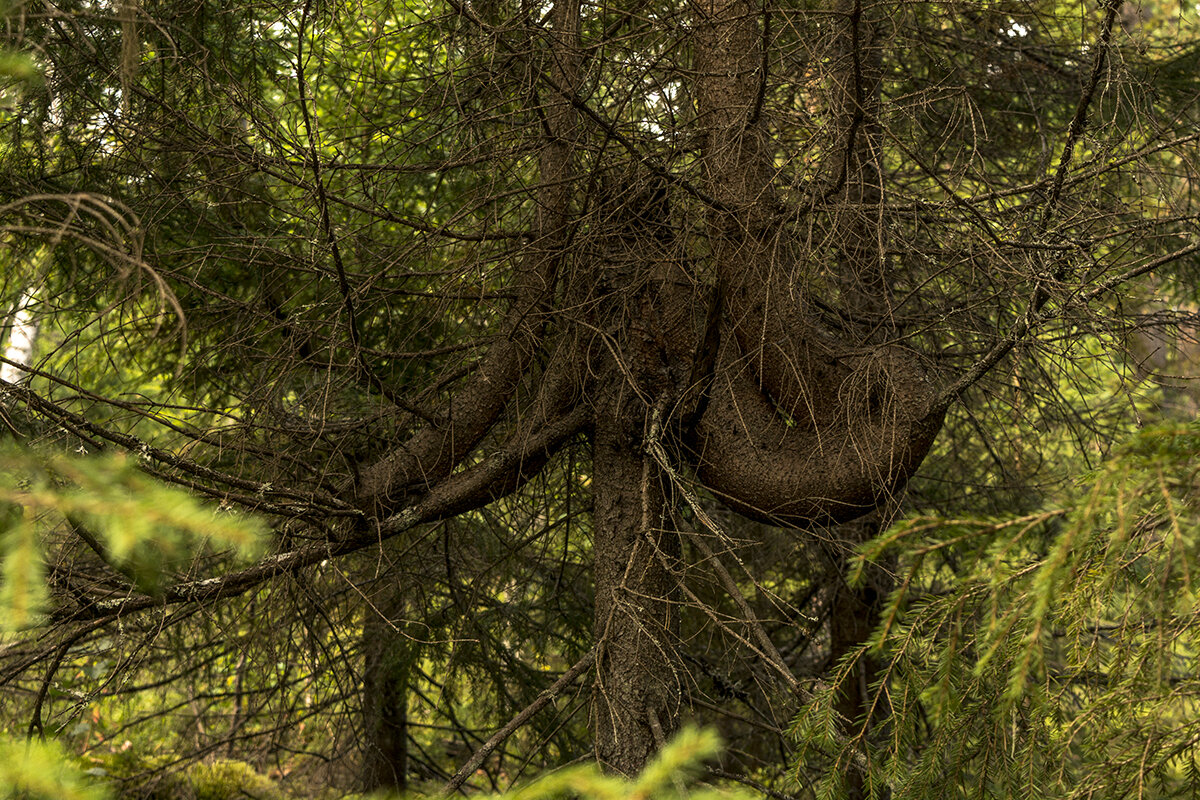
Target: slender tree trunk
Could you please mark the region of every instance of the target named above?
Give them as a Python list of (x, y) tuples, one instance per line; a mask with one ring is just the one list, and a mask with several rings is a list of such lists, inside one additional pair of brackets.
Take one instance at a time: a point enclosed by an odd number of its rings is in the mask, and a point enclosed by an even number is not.
[[(839, 275), (844, 291), (843, 305), (859, 320), (878, 321), (878, 330), (889, 332), (890, 284), (885, 253), (886, 230), (881, 215), (884, 196), (880, 163), (883, 134), (880, 118), (882, 82), (881, 4), (876, 0), (837, 0), (831, 53), (834, 64), (833, 79), (837, 85), (831, 93), (835, 132), (840, 138), (841, 157), (832, 163), (830, 179), (838, 189), (831, 236), (839, 245)], [(836, 558), (830, 628), (831, 657), (835, 661), (861, 647), (870, 637), (891, 584), (887, 569), (874, 566), (860, 586), (846, 584), (847, 552), (880, 532), (880, 516), (878, 512), (838, 527), (841, 551)], [(841, 685), (837, 710), (846, 721), (846, 734), (853, 742), (883, 720), (885, 704), (877, 702), (871, 688), (879, 677), (881, 666), (876, 658), (863, 654), (855, 663), (853, 672)], [(868, 796), (863, 770), (852, 766), (845, 784), (847, 800), (859, 800)]]
[[(37, 302), (35, 290), (31, 288), (22, 293), (9, 321), (10, 329), (9, 338), (4, 354), (6, 360), (20, 364), (31, 364), (33, 359), (33, 351), (38, 329), (37, 322), (29, 307)], [(28, 373), (18, 367), (3, 362), (0, 366), (0, 382), (19, 383), (25, 381)]]
[(880, 0), (836, 0), (832, 42), (830, 52), (833, 63), (831, 101), (834, 133), (841, 139), (835, 145), (836, 156), (829, 165), (828, 179), (837, 190), (838, 207), (835, 212), (832, 239), (839, 252), (839, 276), (845, 293), (844, 302), (857, 315), (869, 314), (877, 319), (887, 313), (890, 288), (884, 254), (882, 209), (883, 191), (880, 163), (883, 135), (879, 116), (882, 103), (882, 46), (879, 33), (882, 11)]
[(384, 790), (404, 791), (407, 787), (408, 757), (408, 701), (410, 668), (414, 655), (412, 642), (397, 629), (393, 620), (402, 619), (403, 601), (394, 588), (390, 586), (376, 602), (376, 609), (369, 609), (363, 632), (364, 661), (363, 668), (363, 741), (362, 785), (365, 791)]
[[(889, 591), (891, 579), (885, 568), (871, 567), (861, 586), (850, 586), (845, 579), (848, 564), (846, 556), (856, 544), (878, 535), (880, 523), (879, 513), (873, 513), (867, 517), (839, 526), (838, 531), (844, 549), (833, 559), (834, 581), (831, 603), (830, 632), (831, 662), (836, 663), (844, 656), (862, 646), (869, 638), (878, 620), (883, 601)], [(872, 727), (881, 723), (885, 715), (886, 703), (877, 702), (877, 695), (871, 688), (880, 676), (881, 665), (878, 659), (870, 655), (863, 655), (856, 660), (852, 673), (840, 684), (837, 710), (846, 721), (844, 733), (853, 741), (870, 732)], [(861, 800), (867, 797), (864, 774), (853, 765), (846, 776), (845, 800)]]
[(593, 487), (595, 499), (595, 635), (598, 643), (597, 678), (593, 708), (596, 754), (603, 768), (633, 776), (677, 726), (682, 678), (675, 655), (679, 625), (678, 611), (675, 605), (679, 551), (678, 536), (666, 520), (663, 488), (658, 471), (643, 452), (646, 407), (620, 379), (609, 387), (598, 406), (593, 442)]

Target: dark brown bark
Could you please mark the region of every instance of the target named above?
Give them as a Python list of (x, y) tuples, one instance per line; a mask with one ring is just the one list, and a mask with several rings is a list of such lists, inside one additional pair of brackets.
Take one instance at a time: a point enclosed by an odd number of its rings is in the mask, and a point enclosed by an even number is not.
[(397, 627), (397, 621), (403, 619), (403, 601), (398, 588), (393, 582), (374, 598), (373, 607), (368, 609), (362, 636), (364, 653), (362, 707), (363, 721), (362, 744), (363, 759), (361, 780), (364, 791), (384, 790), (403, 791), (407, 788), (408, 758), (408, 700), (410, 667), (415, 656), (413, 644)]
[(596, 260), (590, 286), (593, 330), (612, 331), (590, 358), (599, 373), (593, 386), (592, 485), (593, 492), (596, 670), (593, 710), (596, 755), (603, 768), (633, 777), (677, 727), (683, 682), (678, 656), (680, 544), (666, 501), (666, 477), (646, 449), (650, 438), (659, 436), (664, 410), (678, 397), (690, 363), (691, 287), (671, 254), (671, 243), (666, 231), (670, 212), (655, 180), (633, 180), (612, 188), (613, 210), (604, 212), (614, 230)]
[[(938, 433), (946, 405), (1053, 317), (1064, 318), (1133, 277), (1195, 253), (1192, 245), (1158, 257), (1134, 237), (1114, 250), (1077, 222), (1093, 204), (1073, 204), (1069, 194), (1131, 161), (1107, 164), (1077, 155), (1103, 75), (1120, 0), (1106, 0), (1103, 33), (1055, 170), (1029, 168), (1026, 186), (994, 180), (979, 145), (960, 163), (954, 134), (920, 143), (897, 175), (888, 174), (925, 112), (942, 115), (936, 95), (903, 99), (891, 113), (907, 115), (886, 141), (881, 131), (885, 7), (876, 0), (841, 0), (781, 9), (772, 43), (772, 6), (743, 0), (691, 0), (683, 13), (640, 15), (635, 5), (589, 6), (584, 50), (579, 0), (538, 4), (450, 0), (456, 23), (429, 29), (456, 39), (428, 69), (403, 76), (415, 99), (445, 92), (446, 104), (419, 101), (411, 110), (436, 112), (396, 123), (385, 146), (334, 151), (351, 128), (318, 131), (320, 94), (305, 89), (305, 50), (295, 52), (310, 172), (289, 175), (280, 137), (207, 134), (208, 117), (143, 92), (126, 112), (150, 103), (181, 123), (180, 153), (194, 146), (208, 178), (194, 187), (180, 168), (179, 191), (147, 195), (215, 207), (219, 227), (248, 224), (246, 212), (295, 220), (264, 235), (226, 231), (180, 242), (250, 268), (268, 260), (261, 307), (215, 289), (233, 278), (173, 249), (168, 225), (149, 266), (141, 264), (141, 231), (115, 236), (114, 264), (185, 285), (220, 303), (192, 299), (204, 316), (251, 306), (256, 317), (213, 349), (237, 338), (283, 380), (235, 386), (218, 412), (242, 423), (206, 431), (177, 426), (167, 439), (143, 442), (122, 430), (124, 416), (81, 414), (80, 399), (133, 413), (147, 426), (176, 419), (60, 381), (67, 395), (9, 386), (3, 395), (93, 445), (107, 441), (144, 458), (147, 469), (224, 501), (313, 525), (252, 567), (168, 586), (157, 598), (103, 582), (65, 597), (50, 618), (64, 625), (177, 604), (213, 603), (321, 561), (370, 547), (418, 524), (465, 513), (518, 489), (586, 428), (593, 447), (597, 755), (609, 769), (632, 775), (675, 727), (684, 680), (676, 656), (681, 592), (697, 608), (703, 601), (681, 579), (665, 472), (681, 486), (693, 475), (743, 515), (800, 528), (855, 519), (890, 500), (917, 469)], [(367, 785), (403, 787), (408, 644), (378, 619), (364, 630)], [(481, 294), (514, 298), (477, 341), (459, 329), (436, 348), (437, 325), (359, 338), (357, 324), (379, 324), (410, 291), (458, 299), (477, 275)], [(829, 649), (834, 661), (862, 647), (875, 621), (887, 580), (845, 586), (843, 551), (875, 530), (873, 522), (836, 529), (834, 565), (819, 595), (830, 602)], [(928, 262), (906, 274), (912, 321), (970, 371), (940, 395), (892, 314), (889, 252)], [(23, 223), (58, 242), (111, 224), (77, 195), (44, 194)], [(862, 656), (839, 689), (846, 741), (869, 732), (880, 707), (870, 691), (880, 665)], [(419, 220), (381, 206), (405, 204), (406, 184), (374, 183), (373, 175), (393, 172), (449, 177)], [(304, 410), (301, 427), (257, 397), (289, 397), (314, 379), (326, 381), (327, 411)], [(384, 386), (364, 357), (375, 352), (391, 374), (408, 376), (399, 348), (411, 333), (415, 380), (401, 394)], [(478, 77), (458, 60), (464, 27), (491, 42)], [(396, 257), (395, 223), (428, 234), (428, 257)], [(276, 209), (267, 189), (228, 176), (244, 169), (288, 179)], [(746, 643), (783, 673), (789, 668), (760, 625)], [(304, 323), (296, 308), (334, 309), (339, 297), (346, 326)], [(339, 199), (321, 176), (360, 169), (363, 183)], [(476, 363), (445, 365), (439, 354), (485, 342), (491, 346)], [(1043, 208), (1039, 224), (1013, 232), (1002, 219), (1023, 206)], [(352, 407), (381, 395), (400, 419), (382, 422)], [(294, 204), (308, 186), (316, 199), (315, 239)], [(981, 242), (1010, 276), (975, 283), (994, 263), (973, 255)], [(897, 208), (884, 186), (906, 186), (904, 204), (920, 214), (900, 223)], [(489, 182), (452, 178), (458, 169), (504, 171), (505, 181)], [(1078, 288), (1069, 286), (1075, 265), (1110, 250)], [(38, 203), (71, 202), (71, 218), (59, 227)], [(354, 241), (363, 249), (360, 263), (344, 269), (338, 249)], [(500, 736), (463, 766), (458, 785), (499, 745)], [(281, 245), (292, 238), (320, 243), (301, 259)], [(799, 119), (803, 134), (774, 137), (773, 124)], [(889, 238), (889, 224), (916, 235), (915, 248)], [(1006, 301), (1005, 292), (1030, 289), (1024, 309)], [(376, 441), (393, 436), (405, 441), (379, 457)], [(988, 342), (986, 320), (1005, 324), (1011, 328)], [(257, 134), (276, 129), (270, 121), (246, 114)], [(102, 562), (106, 548), (75, 524)], [(1146, 157), (1169, 147), (1165, 140), (1139, 146)], [(862, 774), (848, 779), (850, 797), (863, 794)], [(983, 223), (980, 236), (963, 232), (971, 214)], [(320, 283), (336, 274), (337, 293), (326, 298)], [(739, 586), (727, 572), (720, 583), (736, 598)], [(739, 608), (749, 625), (758, 618), (745, 600)], [(237, 248), (270, 254), (238, 261)], [(672, 220), (672, 192), (686, 201)], [(431, 410), (425, 398), (449, 397)]]
[(837, 0), (829, 50), (833, 67), (829, 94), (834, 137), (832, 156), (827, 167), (827, 179), (833, 202), (828, 240), (839, 259), (838, 278), (844, 305), (856, 318), (885, 330), (889, 329), (888, 319), (890, 290), (883, 244), (886, 232), (882, 217), (883, 188), (880, 161), (883, 134), (880, 120), (882, 80), (882, 50), (879, 27), (883, 12), (879, 0)]
[[(795, 525), (851, 519), (865, 513), (902, 485), (919, 465), (940, 428), (944, 410), (916, 355), (894, 344), (869, 346), (849, 331), (823, 326), (811, 308), (797, 247), (773, 218), (772, 155), (755, 103), (765, 63), (758, 11), (744, 0), (709, 0), (696, 6), (702, 23), (697, 39), (698, 97), (706, 132), (705, 159), (711, 190), (727, 210), (710, 211), (709, 226), (718, 280), (726, 303), (722, 346), (707, 408), (696, 431), (695, 451), (699, 474), (707, 485), (737, 510), (766, 521)], [(834, 119), (848, 127), (834, 155), (841, 162), (836, 185), (849, 216), (835, 219), (849, 231), (838, 259), (846, 275), (879, 274), (879, 253), (865, 209), (878, 178), (871, 115), (864, 112), (874, 50), (862, 53), (857, 16), (834, 41), (847, 52)]]
[[(880, 530), (880, 514), (872, 514), (836, 529), (844, 545), (831, 561), (833, 587), (830, 602), (830, 662), (835, 664), (848, 654), (860, 649), (868, 640), (876, 625), (886, 597), (891, 588), (891, 577), (885, 568), (875, 565), (868, 568), (865, 580), (859, 585), (853, 586), (846, 582), (847, 564), (846, 555), (854, 545), (874, 537)], [(873, 688), (880, 677), (882, 666), (877, 658), (868, 653), (856, 657), (849, 672), (838, 686), (837, 710), (844, 722), (843, 732), (849, 742), (856, 742), (871, 734), (872, 729), (885, 721), (887, 705)], [(848, 764), (844, 787), (846, 800), (861, 800), (867, 796), (865, 776), (857, 764)]]
[[(578, 121), (569, 101), (561, 97), (546, 104), (544, 123), (547, 135), (539, 156), (540, 186), (537, 196), (536, 233), (516, 269), (516, 300), (500, 326), (500, 336), (440, 414), (438, 421), (419, 428), (409, 441), (363, 469), (358, 476), (358, 504), (378, 515), (394, 511), (411, 493), (424, 491), (458, 466), (492, 428), (527, 375), (527, 371), (541, 347), (568, 236), (569, 213), (573, 190), (573, 157)], [(552, 82), (566, 91), (573, 91), (579, 80), (580, 0), (565, 0), (555, 3), (550, 14), (552, 43), (549, 55)]]
[[(683, 681), (677, 654), (680, 553), (660, 466), (644, 452), (652, 419), (668, 427), (688, 416), (692, 463), (703, 482), (732, 507), (755, 518), (796, 526), (850, 519), (869, 512), (905, 482), (921, 462), (940, 426), (942, 412), (917, 357), (895, 345), (871, 345), (822, 321), (805, 289), (806, 258), (779, 221), (772, 140), (761, 111), (768, 78), (761, 10), (745, 0), (696, 0), (696, 94), (705, 135), (701, 164), (711, 204), (708, 220), (712, 286), (705, 287), (672, 251), (668, 182), (635, 181), (638, 192), (616, 190), (615, 215), (597, 215), (605, 249), (597, 266), (568, 263), (573, 202), (581, 187), (572, 164), (579, 132), (580, 1), (555, 2), (547, 34), (549, 90), (542, 97), (536, 221), (514, 268), (515, 300), (487, 352), (445, 405), (401, 446), (359, 470), (354, 502), (388, 534), (394, 529), (474, 508), (519, 486), (584, 425), (584, 410), (572, 407), (578, 386), (591, 376), (594, 511), (596, 679), (593, 718), (597, 758), (606, 768), (632, 776), (677, 726)], [(839, 0), (845, 24), (834, 38), (834, 61), (842, 66), (830, 113), (839, 142), (822, 174), (843, 244), (830, 255), (851, 288), (838, 301), (866, 311), (883, 288), (878, 227), (878, 58), (857, 0)], [(381, 618), (364, 629), (364, 782), (368, 788), (403, 788), (406, 770), (408, 643)], [(835, 606), (852, 610), (831, 625), (835, 649), (864, 639), (871, 603), (838, 595)], [(582, 335), (568, 312), (557, 317), (553, 339), (546, 331), (559, 289), (590, 317)], [(488, 436), (501, 437), (502, 451), (469, 468), (460, 467)], [(583, 359), (581, 341), (598, 332), (603, 341)], [(362, 548), (358, 533), (331, 553)], [(698, 312), (713, 292), (707, 332)], [(846, 715), (864, 701), (849, 697)], [(530, 390), (545, 375), (541, 392)]]
[[(789, 424), (755, 385), (749, 365), (733, 359), (733, 344), (726, 344), (711, 392), (711, 401), (697, 431), (697, 457), (701, 479), (732, 507), (753, 518), (777, 524), (801, 526), (852, 519), (870, 511), (894, 493), (918, 467), (939, 431), (943, 413), (929, 410), (934, 387), (928, 383), (870, 386), (870, 372), (863, 376), (864, 386), (841, 386), (847, 394), (836, 409), (844, 418), (807, 430)], [(885, 376), (897, 367), (885, 361), (876, 368)], [(880, 359), (901, 355), (882, 353)]]
[(594, 494), (595, 634), (597, 645), (597, 676), (593, 708), (596, 755), (606, 769), (633, 776), (678, 724), (682, 677), (675, 653), (679, 622), (675, 600), (679, 566), (679, 538), (669, 523), (659, 471), (643, 450), (648, 410), (620, 379), (604, 393), (598, 406), (593, 441), (592, 485)]
[[(586, 427), (589, 418), (588, 409), (578, 408), (552, 409), (546, 415), (535, 415), (490, 457), (441, 481), (424, 496), (397, 514), (377, 521), (377, 527), (354, 531), (351, 535), (333, 542), (323, 541), (267, 556), (249, 567), (214, 578), (175, 584), (158, 596), (121, 592), (119, 596), (92, 598), (56, 608), (49, 618), (58, 625), (100, 619), (111, 620), (127, 614), (177, 603), (202, 603), (237, 596), (279, 575), (291, 573), (327, 559), (370, 548), (419, 524), (445, 519), (481, 507), (520, 488), (544, 467), (549, 458)], [(59, 417), (84, 430), (91, 424), (62, 410)], [(38, 402), (30, 392), (25, 396)]]

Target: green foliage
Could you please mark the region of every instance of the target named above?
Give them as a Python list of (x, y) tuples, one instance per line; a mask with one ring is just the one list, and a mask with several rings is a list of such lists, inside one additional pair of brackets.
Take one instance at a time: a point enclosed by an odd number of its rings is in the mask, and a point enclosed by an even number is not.
[(209, 763), (194, 764), (187, 772), (187, 778), (193, 789), (195, 800), (226, 800), (233, 798), (250, 796), (262, 800), (279, 800), (285, 796), (272, 781), (255, 771), (252, 766), (240, 761), (223, 759)]
[[(1171, 796), (1194, 784), (1200, 734), (1197, 657), (1200, 652), (1197, 558), (1200, 545), (1200, 423), (1162, 425), (1140, 432), (1067, 493), (1060, 505), (1015, 518), (908, 519), (860, 550), (858, 576), (868, 562), (894, 560), (900, 575), (874, 640), (850, 655), (792, 728), (805, 754), (835, 753), (831, 775), (856, 762), (877, 790), (889, 786), (893, 797), (1025, 796), (1029, 791), (1059, 797)], [(886, 666), (875, 690), (889, 703), (889, 730), (885, 740), (858, 720), (841, 739), (834, 706), (841, 683), (856, 677), (855, 662), (869, 656)]]
[(183, 769), (169, 757), (142, 758), (132, 751), (112, 753), (95, 772), (104, 776), (118, 798), (137, 798), (141, 800), (231, 800), (250, 797), (260, 800), (286, 800), (289, 796), (273, 781), (255, 770), (253, 766), (243, 761), (231, 759), (218, 759), (192, 764)]
[(0, 798), (18, 797), (24, 800), (105, 800), (109, 796), (105, 788), (84, 774), (70, 762), (56, 742), (0, 740)]
[[(550, 772), (525, 786), (490, 796), (494, 800), (547, 800), (560, 796), (583, 800), (748, 800), (758, 796), (746, 790), (694, 785), (695, 779), (702, 773), (705, 763), (719, 756), (723, 748), (719, 736), (713, 730), (688, 727), (681, 731), (636, 778), (629, 779), (604, 773), (592, 762)], [(128, 795), (160, 800), (230, 800), (249, 796), (263, 800), (285, 800), (288, 796), (277, 784), (255, 771), (252, 766), (242, 761), (220, 759), (211, 762), (195, 764), (177, 774), (161, 776), (151, 783), (134, 787)], [(122, 773), (139, 772), (127, 763), (116, 771)], [(338, 795), (353, 798), (361, 795)]]
[(749, 800), (757, 795), (745, 790), (713, 787), (689, 787), (690, 782), (699, 774), (705, 762), (717, 756), (722, 748), (718, 735), (713, 730), (688, 727), (681, 731), (636, 778), (628, 779), (603, 773), (595, 763), (588, 763), (551, 772), (526, 786), (493, 796), (497, 800), (545, 800), (549, 798), (568, 797), (583, 800), (696, 800)]
[[(36, 88), (42, 85), (44, 78), (42, 69), (32, 57), (25, 53), (0, 48), (0, 111), (16, 103), (22, 90)], [(4, 7), (0, 3), (0, 18), (3, 18)]]
[[(37, 63), (29, 54), (9, 49), (0, 48), (0, 98), (4, 98), (4, 90), (6, 86), (14, 84), (30, 86), (38, 86), (43, 80), (42, 70)], [(0, 1), (0, 19), (7, 18), (13, 11), (9, 3)]]
[(142, 591), (155, 591), (172, 571), (184, 567), (199, 551), (232, 549), (246, 557), (256, 553), (264, 531), (263, 523), (244, 515), (219, 512), (180, 488), (168, 486), (143, 473), (124, 455), (83, 458), (10, 447), (0, 453), (0, 553), (4, 559), (0, 564), (0, 629), (20, 630), (36, 623), (46, 597), (41, 540), (57, 525), (67, 524), (88, 540), (103, 558), (130, 578)]
[[(156, 586), (160, 578), (204, 548), (233, 549), (246, 556), (257, 550), (264, 526), (255, 519), (218, 513), (182, 489), (166, 486), (141, 473), (123, 454), (85, 459), (7, 446), (0, 454), (0, 577), (0, 630), (21, 630), (37, 624), (48, 598), (42, 547), (56, 525), (69, 524), (79, 531), (85, 526), (98, 553), (144, 589)], [(0, 740), (0, 796), (62, 800), (100, 800), (109, 794), (75, 767), (57, 742)], [(257, 790), (256, 797), (279, 797), (269, 782), (238, 761), (194, 766), (190, 780), (195, 788), (189, 795), (197, 800), (236, 797), (246, 786)]]
[(37, 623), (39, 612), (46, 600), (45, 571), (34, 526), (26, 517), (20, 505), (9, 502), (0, 507), (0, 579), (0, 630), (22, 630)]
[[(212, 469), (301, 496), (343, 495), (384, 449), (393, 449), (469, 375), (504, 309), (544, 198), (533, 191), (552, 90), (537, 79), (553, 71), (543, 3), (358, 4), (66, 3), (13, 24), (0, 57), (0, 106), (19, 96), (17, 112), (0, 116), (0, 187), (10, 211), (4, 292), (40, 285), (41, 369), (30, 388), (74, 413)], [(1062, 431), (1124, 430), (1129, 424), (1122, 393), (1094, 385), (1123, 337), (1077, 339), (1094, 328), (1126, 329), (1097, 301), (1093, 318), (1033, 331), (1027, 353), (945, 432), (927, 468), (945, 473), (941, 494), (921, 497), (943, 515), (909, 521), (865, 548), (862, 555), (901, 569), (876, 640), (839, 661), (795, 727), (805, 760), (832, 759), (820, 796), (843, 795), (847, 773), (860, 769), (868, 787), (900, 795), (1084, 793), (1114, 760), (1112, 795), (1135, 786), (1198, 784), (1191, 708), (1195, 538), (1189, 468), (1196, 442), (1166, 429), (1140, 437), (1082, 488), (1049, 508), (1036, 485), (1075, 474), (1099, 449)], [(394, 648), (381, 667), (406, 695), (413, 747), (430, 775), (454, 761), (445, 732), (489, 732), (525, 706), (592, 642), (589, 503), (586, 474), (543, 472), (538, 490), (394, 540), (392, 548), (294, 574), (279, 588), (155, 619), (133, 619), (71, 647), (47, 699), (89, 756), (121, 745), (188, 758), (245, 747), (299, 762), (298, 753), (345, 752), (332, 724), (356, 708), (359, 634)], [(887, 4), (882, 161), (887, 186), (887, 244), (914, 347), (933, 355), (950, 381), (1030, 315), (1029, 297), (1053, 291), (1048, 311), (1076, 301), (1090, 283), (1176, 246), (1175, 235), (1195, 233), (1191, 197), (1193, 151), (1158, 145), (1194, 128), (1197, 54), (1192, 16), (1149, 0), (1138, 46), (1115, 50), (1061, 197), (1044, 200), (1090, 64), (1099, 6), (1006, 0), (979, 4)], [(30, 628), (47, 602), (47, 572), (89, 561), (65, 588), (104, 597), (154, 591), (212, 549), (248, 550), (257, 527), (153, 481), (126, 459), (73, 459), (0, 452), (0, 628)], [(591, 191), (634, 162), (665, 166), (692, 193), (704, 183), (688, 10), (656, 3), (584, 7), (587, 60), (578, 172), (587, 179), (569, 203), (574, 245), (557, 254), (572, 277), (611, 250), (605, 197)], [(766, 4), (762, 31), (771, 48), (758, 101), (771, 123), (782, 202), (819, 240), (837, 226), (811, 201), (824, 148), (835, 147), (822, 74), (829, 4)], [(671, 797), (706, 746), (694, 733), (691, 752), (678, 743), (633, 783), (581, 767), (554, 774), (522, 791), (593, 796)], [(586, 753), (586, 716), (578, 705), (536, 718), (505, 746), (531, 771)], [(743, 584), (752, 600), (779, 591), (802, 619), (832, 608), (815, 569), (761, 557)], [(891, 723), (873, 728), (841, 721), (837, 694), (864, 657), (877, 657)], [(178, 797), (266, 795), (244, 763), (178, 764)], [(706, 205), (671, 189), (679, 247), (669, 258), (711, 283)], [(790, 712), (772, 696), (741, 695), (761, 678), (731, 658), (688, 676), (721, 704), (736, 701)], [(340, 534), (343, 508), (315, 501), (284, 533), (286, 546)], [(779, 625), (789, 664), (824, 664), (824, 632)], [(844, 278), (829, 259), (806, 259), (797, 280), (825, 305)], [(707, 660), (722, 644), (688, 633), (686, 657)], [(687, 561), (690, 587), (702, 594), (706, 560)], [(711, 606), (733, 621), (743, 614), (715, 590)], [(138, 69), (115, 70), (132, 42), (142, 55)], [(35, 696), (42, 672), (31, 671), (15, 696)], [(552, 316), (569, 329), (584, 297)], [(734, 540), (758, 541), (757, 530), (734, 521)], [(985, 518), (990, 509), (1019, 507), (1022, 517)], [(516, 420), (533, 401), (520, 394), (510, 406)], [(512, 760), (499, 759), (489, 775), (512, 774)], [(1164, 293), (1156, 283), (1129, 305)]]
[(29, 84), (36, 84), (41, 79), (41, 72), (37, 65), (32, 58), (25, 54), (9, 52), (0, 52), (0, 80), (22, 82)]

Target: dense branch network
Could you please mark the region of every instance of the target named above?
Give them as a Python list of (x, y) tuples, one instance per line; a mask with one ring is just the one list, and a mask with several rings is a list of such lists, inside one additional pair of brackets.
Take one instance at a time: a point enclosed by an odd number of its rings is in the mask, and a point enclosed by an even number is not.
[[(67, 9), (31, 15), (24, 36), (54, 61), (44, 90), (6, 130), (0, 216), (14, 264), (5, 297), (42, 283), (41, 314), (61, 327), (24, 385), (2, 388), (13, 432), (133, 453), (152, 474), (276, 519), (277, 546), (259, 562), (214, 576), (188, 576), (153, 596), (97, 580), (95, 592), (61, 597), (49, 620), (70, 628), (172, 605), (212, 605), (336, 558), (408, 538), (409, 531), (537, 498), (531, 526), (580, 515), (572, 494), (585, 487), (595, 603), (587, 663), (597, 676), (592, 724), (601, 760), (626, 773), (641, 764), (684, 704), (686, 607), (699, 607), (687, 518), (728, 513), (825, 537), (840, 560), (855, 541), (834, 526), (896, 505), (941, 434), (951, 459), (975, 412), (956, 411), (978, 386), (1009, 386), (1003, 368), (1109, 322), (1128, 283), (1185, 262), (1199, 250), (1197, 216), (1187, 188), (1197, 165), (1185, 104), (1162, 109), (1140, 85), (1111, 0), (1078, 31), (1051, 14), (1035, 34), (989, 8), (835, 0), (817, 11), (721, 0), (639, 9), (562, 0), (547, 6), (452, 2), (427, 19), (364, 20), (335, 5), (249, 6), (214, 23), (173, 4), (140, 10), (156, 24), (77, 24)], [(741, 547), (712, 524), (713, 585), (733, 604), (741, 627), (726, 625), (794, 693), (794, 667), (720, 561)], [(126, 61), (131, 48), (154, 56), (114, 77), (119, 104), (84, 81), (118, 48)], [(473, 559), (471, 536), (445, 537), (445, 573)], [(1127, 200), (1144, 180), (1155, 183), (1157, 206)], [(816, 589), (796, 605), (818, 609)]]

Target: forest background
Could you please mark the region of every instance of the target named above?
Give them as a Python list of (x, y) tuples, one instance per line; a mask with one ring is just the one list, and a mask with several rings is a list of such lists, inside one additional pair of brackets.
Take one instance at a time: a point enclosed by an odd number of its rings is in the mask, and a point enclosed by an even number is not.
[(67, 0), (6, 5), (0, 55), (0, 301), (3, 305), (0, 645), (0, 791), (43, 797), (341, 797), (353, 792), (497, 793), (546, 775), (526, 796), (649, 797), (727, 795), (781, 798), (1170, 797), (1200, 793), (1196, 555), (1200, 543), (1197, 312), (1200, 254), (1200, 7), (1188, 2), (694, 0), (688, 3), (497, 0), (430, 2)]

